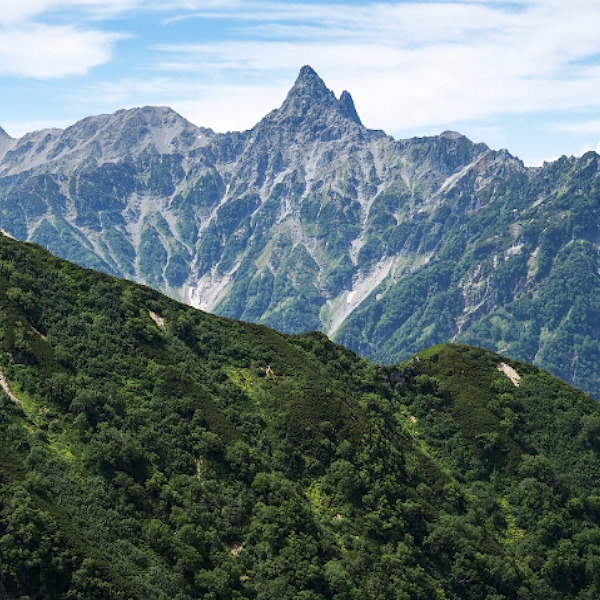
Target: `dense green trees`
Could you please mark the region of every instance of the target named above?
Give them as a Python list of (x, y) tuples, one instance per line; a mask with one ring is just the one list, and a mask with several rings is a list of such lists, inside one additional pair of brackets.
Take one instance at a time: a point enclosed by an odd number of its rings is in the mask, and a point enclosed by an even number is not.
[(316, 333), (288, 337), (265, 328), (206, 315), (160, 296), (157, 292), (69, 265), (39, 249), (2, 238), (0, 242), (0, 366), (21, 406), (0, 391), (0, 562), (8, 597), (88, 599), (297, 599), (482, 599), (593, 598), (599, 594), (600, 409), (592, 399), (533, 367), (510, 360), (520, 377), (518, 388), (498, 367), (500, 356), (460, 345), (435, 347), (396, 367), (377, 367)]

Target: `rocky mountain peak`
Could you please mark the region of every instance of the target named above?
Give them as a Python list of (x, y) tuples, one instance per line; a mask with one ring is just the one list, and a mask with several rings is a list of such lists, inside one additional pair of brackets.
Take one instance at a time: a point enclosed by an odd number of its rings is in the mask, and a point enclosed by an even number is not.
[(10, 136), (0, 127), (0, 161), (6, 153), (14, 144), (15, 140)]
[(290, 90), (283, 104), (277, 112), (279, 118), (295, 120), (308, 117), (320, 118), (340, 115), (349, 119), (360, 125), (362, 125), (355, 108), (354, 103), (349, 93), (344, 91), (338, 100), (335, 95), (326, 85), (313, 68), (307, 65), (301, 69), (293, 86)]
[(348, 91), (344, 90), (341, 95), (339, 101), (342, 109), (341, 112), (346, 116), (356, 122), (357, 124), (362, 125), (362, 123), (357, 113), (352, 97)]
[(288, 93), (286, 98), (279, 111), (282, 116), (298, 117), (306, 115), (313, 107), (317, 106), (321, 107), (332, 106), (337, 101), (332, 91), (328, 89), (324, 82), (310, 66), (304, 66), (301, 70), (293, 86)]
[(112, 144), (117, 143), (123, 136), (126, 147), (132, 148), (137, 145), (152, 142), (158, 145), (161, 152), (166, 152), (165, 139), (173, 134), (177, 135), (185, 131), (190, 131), (194, 132), (197, 128), (180, 115), (170, 108), (157, 106), (146, 106), (129, 109), (122, 109), (112, 114), (106, 114), (89, 117), (76, 123), (64, 132), (65, 136), (83, 142), (90, 139), (107, 138), (106, 142)]
[[(19, 140), (8, 139), (6, 144), (0, 136), (0, 158), (4, 157), (0, 170), (1, 174), (12, 174), (32, 169), (41, 168), (46, 171), (54, 171), (68, 167), (73, 169), (85, 164), (95, 167), (99, 164), (119, 162), (126, 159), (135, 159), (143, 153), (149, 152), (163, 155), (187, 151), (205, 145), (214, 135), (213, 130), (197, 127), (168, 107), (145, 106), (140, 108), (122, 109), (114, 113), (91, 116), (81, 120), (64, 130), (48, 129), (27, 134)], [(8, 147), (3, 152), (3, 143)], [(7, 154), (8, 148), (15, 151)]]
[(450, 130), (446, 130), (440, 134), (440, 137), (452, 140), (466, 139), (464, 135), (456, 131)]
[(142, 124), (150, 128), (156, 128), (169, 127), (176, 124), (182, 127), (194, 127), (191, 123), (171, 108), (166, 106), (145, 106), (128, 109), (122, 109), (111, 115), (106, 115), (111, 122), (119, 122), (137, 125)]
[(305, 65), (301, 69), (294, 85), (290, 91), (287, 97), (294, 95), (310, 95), (314, 97), (321, 96), (331, 96), (332, 92), (327, 87), (324, 82), (314, 70), (309, 65)]

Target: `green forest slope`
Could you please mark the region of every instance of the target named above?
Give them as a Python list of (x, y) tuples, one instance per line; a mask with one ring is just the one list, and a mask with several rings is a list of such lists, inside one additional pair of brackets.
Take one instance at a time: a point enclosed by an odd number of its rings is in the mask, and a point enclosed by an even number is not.
[(600, 407), (590, 397), (538, 369), (480, 349), (454, 345), (436, 346), (395, 367), (377, 367), (316, 333), (293, 336), (207, 314), (175, 302), (150, 289), (71, 265), (39, 248), (0, 236), (0, 369), (0, 538), (0, 598), (61, 599), (400, 599), (596, 599), (600, 593)]

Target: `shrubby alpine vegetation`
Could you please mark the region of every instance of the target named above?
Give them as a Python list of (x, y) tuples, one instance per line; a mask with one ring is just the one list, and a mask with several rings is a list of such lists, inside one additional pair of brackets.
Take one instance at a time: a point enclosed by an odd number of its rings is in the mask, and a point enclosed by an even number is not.
[(203, 313), (144, 287), (68, 264), (36, 246), (0, 238), (0, 598), (43, 600), (273, 600), (481, 600), (596, 599), (600, 594), (600, 405), (586, 395), (535, 367), (482, 350), (458, 345), (437, 345), (394, 367), (378, 367), (316, 333), (292, 335)]
[(540, 168), (528, 168), (506, 151), (495, 151), (451, 131), (432, 137), (397, 140), (363, 126), (348, 92), (336, 97), (311, 68), (304, 66), (283, 104), (248, 131), (220, 134), (195, 126), (168, 108), (145, 107), (87, 118), (66, 129), (37, 131), (15, 141), (0, 130), (0, 227), (19, 239), (34, 241), (79, 264), (145, 283), (191, 305), (222, 315), (265, 324), (292, 333), (319, 329), (365, 356), (390, 364), (441, 340), (466, 341), (534, 362), (600, 398), (600, 289), (598, 245), (599, 177), (598, 155), (592, 151), (579, 158), (564, 158)]

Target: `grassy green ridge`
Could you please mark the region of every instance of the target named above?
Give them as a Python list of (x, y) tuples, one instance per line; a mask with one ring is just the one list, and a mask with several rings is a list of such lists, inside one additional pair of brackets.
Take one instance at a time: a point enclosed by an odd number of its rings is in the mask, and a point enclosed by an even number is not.
[[(0, 366), (21, 405), (0, 392), (0, 588), (9, 598), (146, 599), (363, 599), (596, 598), (600, 590), (600, 455), (600, 408), (590, 397), (536, 368), (480, 349), (454, 345), (436, 346), (397, 366), (377, 367), (317, 333), (293, 336), (196, 311), (147, 288), (68, 264), (38, 247), (0, 237)], [(508, 362), (521, 376), (516, 387), (498, 365)]]

